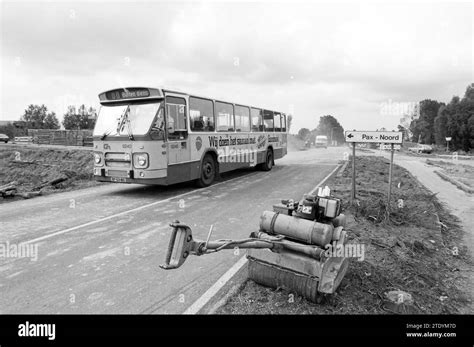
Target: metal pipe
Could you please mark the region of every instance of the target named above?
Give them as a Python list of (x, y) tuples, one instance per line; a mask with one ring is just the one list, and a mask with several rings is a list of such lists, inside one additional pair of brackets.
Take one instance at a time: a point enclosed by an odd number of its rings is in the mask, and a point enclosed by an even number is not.
[(305, 245), (290, 241), (286, 240), (276, 240), (274, 236), (269, 235), (264, 232), (254, 232), (255, 237), (265, 240), (270, 240), (274, 243), (275, 247), (272, 248), (272, 252), (273, 251), (280, 253), (281, 250), (285, 250), (294, 252), (306, 255), (317, 260), (321, 260), (324, 256), (325, 250), (316, 246)]
[(274, 246), (269, 242), (259, 240), (244, 242), (246, 243), (239, 243), (242, 241), (224, 240), (219, 240), (215, 241), (209, 241), (207, 244), (206, 249), (210, 250), (214, 250), (219, 248), (224, 249), (232, 249), (237, 247), (242, 249), (247, 248), (265, 248), (270, 249)]
[(296, 218), (289, 216), (269, 211), (264, 211), (260, 218), (260, 230), (264, 231), (270, 234), (280, 234), (299, 241), (302, 241), (310, 245), (317, 245), (323, 248), (331, 242), (334, 229), (332, 225), (320, 223), (300, 218)]

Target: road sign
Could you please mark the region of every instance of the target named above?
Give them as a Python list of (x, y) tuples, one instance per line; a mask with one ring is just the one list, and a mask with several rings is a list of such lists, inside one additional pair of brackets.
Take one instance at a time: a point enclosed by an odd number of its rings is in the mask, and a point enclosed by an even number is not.
[(451, 141), (451, 139), (453, 138), (449, 137), (444, 138), (447, 140), (445, 141)]
[(360, 142), (383, 143), (392, 143), (401, 144), (403, 140), (403, 132), (375, 131), (345, 131), (345, 138), (346, 142)]
[(361, 143), (380, 143), (380, 149), (386, 147), (382, 144), (390, 144), (391, 155), (390, 158), (389, 174), (387, 208), (387, 212), (390, 213), (391, 188), (392, 184), (393, 156), (394, 158), (394, 144), (402, 144), (403, 140), (403, 132), (374, 131), (345, 131), (345, 140), (352, 143), (353, 150), (352, 159), (352, 179), (351, 200), (351, 204), (353, 204), (356, 198), (355, 193), (355, 165), (356, 143), (360, 144)]

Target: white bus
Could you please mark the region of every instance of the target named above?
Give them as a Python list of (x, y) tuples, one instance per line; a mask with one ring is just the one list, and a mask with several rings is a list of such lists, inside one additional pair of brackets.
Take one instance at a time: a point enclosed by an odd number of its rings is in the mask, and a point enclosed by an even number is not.
[(202, 187), (209, 186), (219, 173), (246, 167), (257, 167), (266, 171), (271, 170), (275, 160), (284, 157), (287, 152), (287, 130), (286, 115), (282, 112), (217, 100), (164, 89), (134, 87), (109, 90), (99, 95), (101, 105), (93, 134), (94, 144), (94, 177), (97, 181), (165, 185), (194, 180)]

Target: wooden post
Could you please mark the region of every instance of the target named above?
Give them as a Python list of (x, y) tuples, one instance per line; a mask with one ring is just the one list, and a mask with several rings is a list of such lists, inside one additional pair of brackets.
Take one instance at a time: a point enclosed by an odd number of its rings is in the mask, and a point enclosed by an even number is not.
[(355, 154), (356, 144), (354, 141), (352, 144), (353, 149), (352, 152), (352, 185), (351, 200), (351, 204), (354, 204), (356, 198), (355, 189), (355, 177), (356, 173), (355, 166)]
[(387, 207), (387, 211), (390, 212), (391, 191), (392, 183), (392, 175), (393, 167), (394, 149), (394, 145), (392, 142), (391, 147), (391, 154), (389, 172), (389, 177), (388, 196)]

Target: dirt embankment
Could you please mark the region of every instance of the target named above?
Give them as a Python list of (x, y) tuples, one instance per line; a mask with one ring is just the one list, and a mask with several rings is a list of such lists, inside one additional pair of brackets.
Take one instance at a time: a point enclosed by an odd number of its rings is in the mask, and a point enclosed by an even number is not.
[(21, 199), (22, 193), (38, 193), (41, 195), (57, 191), (76, 189), (96, 184), (92, 179), (93, 161), (93, 157), (92, 152), (87, 150), (67, 149), (35, 148), (20, 146), (9, 146), (0, 148), (0, 187), (14, 182), (15, 191), (7, 191), (3, 198), (0, 195), (0, 203)]
[(433, 314), (463, 313), (472, 312), (472, 302), (468, 280), (460, 274), (460, 269), (472, 268), (472, 263), (467, 248), (462, 243), (462, 231), (455, 217), (449, 214), (444, 206), (406, 170), (394, 165), (391, 210), (390, 216), (387, 212), (386, 200), (389, 162), (381, 157), (361, 157), (356, 159), (358, 203), (353, 207), (349, 205), (351, 173), (350, 166), (339, 176), (327, 183), (333, 190), (333, 194), (344, 201), (344, 211), (349, 217), (347, 228), (350, 242), (365, 244), (365, 260), (352, 259), (347, 273), (336, 293), (328, 297), (319, 305), (309, 302), (285, 289), (273, 289), (260, 286), (248, 280), (242, 290), (217, 312), (225, 314), (273, 314), (370, 314), (393, 313), (386, 304), (384, 293), (395, 290), (401, 290), (411, 294), (415, 302), (408, 313)]

